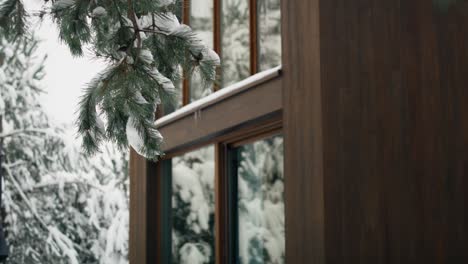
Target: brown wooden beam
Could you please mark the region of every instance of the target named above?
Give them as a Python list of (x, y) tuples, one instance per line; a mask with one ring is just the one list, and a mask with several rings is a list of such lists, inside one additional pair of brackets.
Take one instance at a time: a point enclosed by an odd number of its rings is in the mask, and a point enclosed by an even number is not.
[(250, 71), (251, 75), (258, 73), (258, 35), (257, 4), (257, 0), (249, 0), (249, 17), (250, 39)]
[[(223, 0), (213, 0), (214, 2), (213, 14), (214, 22), (214, 39), (213, 37), (214, 43), (214, 50), (221, 58), (222, 54), (222, 48), (221, 29), (222, 25), (221, 16), (222, 12), (221, 7), (222, 9), (221, 1)], [(214, 91), (216, 91), (220, 89), (221, 88), (219, 83), (215, 83), (213, 87)], [(220, 76), (221, 74), (221, 69), (217, 69), (217, 75)]]
[(147, 263), (147, 190), (147, 180), (146, 159), (140, 156), (132, 149), (130, 152), (130, 220), (129, 228), (130, 226), (129, 243), (129, 261), (133, 264), (142, 264)]
[(184, 145), (213, 135), (246, 122), (269, 114), (282, 109), (281, 77), (276, 78), (252, 88), (245, 92), (234, 96), (214, 105), (209, 106), (196, 115), (187, 116), (176, 122), (164, 126), (158, 129), (165, 138), (164, 147), (165, 152), (170, 151), (176, 147)]
[(313, 263), (320, 264), (325, 263), (325, 240), (324, 233), (325, 229), (324, 206), (324, 184), (322, 132), (322, 95), (320, 57), (320, 13), (319, 0), (299, 0), (295, 1), (282, 1), (282, 47), (284, 75), (282, 80), (283, 88), (284, 123), (285, 187), (286, 227), (286, 263), (303, 264)]
[[(187, 72), (183, 72), (182, 93), (182, 106), (186, 105), (190, 103), (190, 95), (191, 73)], [(191, 10), (191, 0), (184, 0), (183, 15), (183, 23), (190, 26)], [(187, 56), (191, 56), (188, 53), (187, 51)]]
[(228, 209), (229, 189), (227, 183), (226, 171), (227, 171), (226, 165), (227, 153), (227, 148), (225, 144), (219, 143), (215, 145), (215, 209), (215, 251), (216, 263), (228, 263), (229, 240), (228, 237), (229, 236), (228, 229), (229, 224), (228, 219)]

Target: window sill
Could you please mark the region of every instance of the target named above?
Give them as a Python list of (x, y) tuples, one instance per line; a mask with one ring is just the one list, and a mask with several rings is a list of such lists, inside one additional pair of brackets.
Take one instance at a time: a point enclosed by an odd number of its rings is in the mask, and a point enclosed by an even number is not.
[(196, 115), (203, 109), (221, 102), (234, 96), (249, 89), (260, 85), (280, 76), (282, 66), (278, 66), (251, 76), (239, 82), (226, 87), (181, 108), (172, 113), (160, 118), (156, 122), (156, 127), (159, 128), (166, 126), (192, 114)]

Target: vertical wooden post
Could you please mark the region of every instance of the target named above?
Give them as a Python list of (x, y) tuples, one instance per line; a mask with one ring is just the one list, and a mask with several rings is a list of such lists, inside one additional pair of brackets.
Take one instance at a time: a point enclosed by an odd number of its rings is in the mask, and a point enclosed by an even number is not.
[(147, 185), (147, 163), (146, 159), (139, 155), (131, 148), (130, 155), (130, 225), (129, 248), (129, 255), (130, 263), (135, 264), (147, 264)]
[[(213, 0), (214, 2), (213, 8), (214, 28), (213, 27), (214, 33), (214, 39), (213, 37), (214, 43), (214, 50), (221, 58), (222, 56), (222, 43), (221, 34), (222, 20), (221, 22), (222, 7), (221, 0)], [(219, 83), (215, 83), (213, 88), (215, 92), (221, 88)], [(220, 76), (221, 74), (221, 70), (217, 68), (217, 75)]]
[(309, 263), (320, 264), (325, 263), (324, 232), (325, 227), (324, 216), (324, 191), (322, 130), (321, 79), (320, 56), (320, 39), (319, 0), (298, 0), (294, 1), (282, 1), (283, 85), (283, 102), (285, 161), (285, 190), (286, 224), (286, 263), (303, 264)]
[[(190, 73), (185, 72), (183, 73), (182, 94), (182, 106), (189, 104), (191, 100), (190, 97), (191, 92), (190, 91), (190, 77), (191, 79)], [(182, 22), (187, 25), (190, 25), (191, 7), (191, 0), (184, 0), (183, 3), (183, 7)], [(186, 56), (189, 56), (188, 52)]]
[(229, 243), (227, 230), (228, 224), (228, 202), (229, 192), (227, 184), (226, 165), (227, 148), (225, 144), (219, 143), (215, 145), (215, 238), (216, 242), (215, 245), (216, 253), (215, 251), (216, 263), (229, 263), (228, 260)]
[(257, 0), (249, 0), (249, 11), (250, 43), (250, 71), (251, 75), (258, 73), (258, 34), (257, 29), (258, 31), (257, 10)]

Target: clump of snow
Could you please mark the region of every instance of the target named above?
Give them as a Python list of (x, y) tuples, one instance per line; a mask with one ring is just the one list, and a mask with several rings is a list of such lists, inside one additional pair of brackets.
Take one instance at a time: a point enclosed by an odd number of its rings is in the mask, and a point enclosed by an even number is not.
[(175, 3), (175, 0), (159, 0), (159, 4), (161, 7), (168, 6)]
[[(0, 97), (0, 114), (2, 114), (4, 110), (5, 106), (5, 103), (2, 97)], [(1, 83), (1, 79), (0, 77), (0, 81)]]
[(127, 64), (134, 64), (134, 60), (133, 57), (130, 56), (125, 56), (125, 55), (127, 54), (123, 53), (123, 57), (124, 55), (125, 57), (125, 60)]
[(139, 53), (139, 57), (144, 63), (149, 65), (153, 63), (154, 61), (153, 55), (152, 54), (150, 50), (146, 49), (141, 49)]
[(99, 6), (95, 8), (92, 12), (92, 16), (95, 17), (102, 17), (107, 15), (107, 13), (106, 9), (101, 6)]
[(50, 234), (53, 238), (53, 240), (60, 250), (65, 253), (65, 254), (68, 258), (68, 263), (73, 264), (79, 264), (78, 258), (78, 254), (74, 249), (74, 243), (65, 235), (61, 232), (55, 227), (51, 226), (50, 228), (49, 226), (49, 232)]
[(135, 126), (135, 120), (133, 117), (129, 117), (129, 118), (126, 125), (126, 133), (128, 142), (131, 147), (139, 154), (143, 156), (144, 156), (144, 152), (143, 154), (142, 150), (144, 147), (144, 142)]
[(202, 61), (208, 61), (212, 62), (216, 65), (220, 65), (220, 58), (218, 54), (214, 51), (211, 49), (205, 49), (202, 51), (203, 59)]
[(179, 252), (180, 256), (181, 264), (200, 264), (209, 263), (209, 255), (207, 254), (202, 250), (200, 250), (200, 248), (205, 249), (203, 250), (209, 251), (209, 249), (208, 245), (190, 243), (186, 243), (180, 248)]
[(156, 25), (158, 29), (164, 32), (170, 33), (176, 31), (181, 25), (175, 14), (171, 12), (167, 12), (166, 14), (160, 15), (155, 16), (154, 19)]
[(157, 67), (153, 67), (150, 73), (151, 75), (158, 83), (164, 90), (171, 92), (175, 90), (175, 87), (172, 81), (168, 78), (159, 72), (156, 68)]
[(142, 95), (140, 91), (136, 91), (133, 97), (135, 101), (139, 104), (148, 104), (148, 102)]

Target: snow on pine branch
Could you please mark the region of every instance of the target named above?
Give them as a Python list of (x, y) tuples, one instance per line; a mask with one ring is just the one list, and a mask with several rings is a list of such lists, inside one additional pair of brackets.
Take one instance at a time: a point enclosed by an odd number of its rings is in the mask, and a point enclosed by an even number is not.
[[(83, 139), (83, 147), (89, 155), (97, 153), (105, 141), (115, 142), (122, 150), (129, 145), (126, 126), (131, 117), (144, 146), (139, 148), (138, 152), (145, 157), (155, 160), (162, 154), (159, 134), (153, 124), (155, 110), (159, 104), (170, 105), (176, 102), (177, 94), (174, 83), (180, 80), (183, 73), (199, 72), (204, 83), (215, 82), (217, 69), (220, 65), (219, 56), (204, 43), (200, 39), (189, 26), (180, 23), (176, 15), (177, 11), (181, 9), (181, 1), (168, 0), (150, 1), (146, 0), (108, 1), (57, 0), (52, 3), (44, 0), (44, 8), (37, 13), (42, 17), (50, 16), (59, 28), (59, 37), (69, 48), (71, 53), (76, 56), (83, 56), (85, 48), (90, 49), (95, 59), (104, 59), (108, 66), (106, 70), (100, 73), (87, 85), (79, 107), (79, 116), (77, 121), (78, 131)], [(7, 4), (0, 5), (0, 20), (4, 19), (3, 27), (8, 38), (12, 39), (25, 30), (11, 30), (15, 21), (25, 21), (26, 25), (20, 28), (26, 28), (28, 14), (18, 5), (11, 4), (17, 0), (1, 0)], [(107, 121), (103, 126), (98, 122), (103, 115)]]

